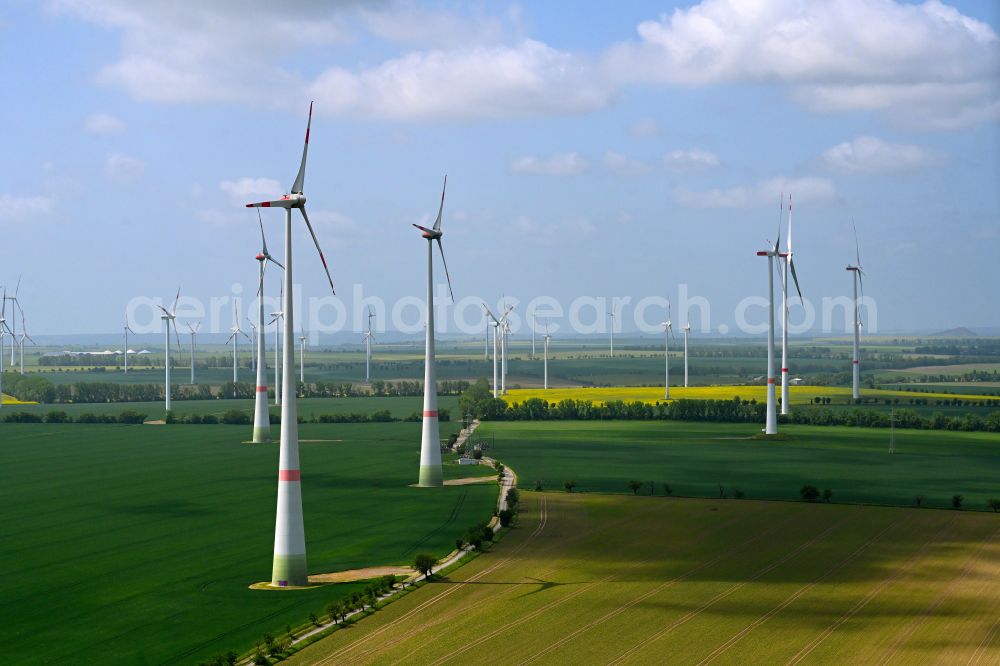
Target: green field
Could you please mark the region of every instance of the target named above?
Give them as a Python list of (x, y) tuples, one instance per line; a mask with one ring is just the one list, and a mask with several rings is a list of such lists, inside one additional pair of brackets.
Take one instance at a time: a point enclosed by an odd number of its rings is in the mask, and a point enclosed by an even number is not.
[[(0, 428), (0, 463), (7, 471), (0, 489), (0, 519), (4, 532), (0, 566), (4, 573), (0, 626), (5, 659), (13, 663), (188, 663), (232, 649), (242, 653), (266, 632), (281, 636), (287, 625), (301, 625), (312, 611), (319, 614), (328, 601), (358, 589), (362, 584), (343, 584), (293, 592), (251, 591), (247, 585), (270, 577), (276, 490), (277, 446), (242, 446), (245, 430), (234, 426), (137, 426), (2, 424)], [(495, 484), (448, 487), (430, 491), (408, 487), (417, 477), (420, 430), (419, 423), (301, 426), (300, 434), (302, 442), (303, 497), (311, 574), (382, 564), (409, 564), (417, 550), (445, 555), (469, 525), (489, 517), (497, 496)], [(446, 477), (468, 476), (467, 468), (446, 465)]]
[(675, 495), (718, 498), (720, 483), (731, 494), (737, 486), (751, 499), (798, 500), (800, 488), (806, 483), (833, 490), (835, 501), (886, 504), (913, 505), (915, 495), (925, 495), (924, 506), (950, 506), (952, 495), (963, 494), (966, 508), (985, 511), (988, 498), (1000, 498), (1000, 435), (943, 431), (899, 430), (895, 432), (895, 454), (888, 454), (889, 432), (885, 429), (785, 425), (780, 431), (788, 437), (787, 441), (766, 441), (750, 438), (760, 429), (752, 425), (687, 422), (561, 421), (553, 422), (486, 422), (476, 433), (476, 439), (496, 437), (492, 453), (518, 471), (521, 487), (531, 487), (539, 479), (546, 489), (561, 489), (565, 480), (575, 479), (581, 492), (630, 493), (628, 481), (655, 482), (655, 494), (664, 494), (663, 483), (671, 484)]
[(525, 492), (520, 524), (485, 555), (408, 595), (374, 615), (303, 650), (290, 661), (303, 664), (373, 663), (454, 664), (482, 662), (566, 664), (675, 663), (944, 663), (985, 664), (1000, 661), (1000, 516), (949, 511), (729, 500), (704, 500)]

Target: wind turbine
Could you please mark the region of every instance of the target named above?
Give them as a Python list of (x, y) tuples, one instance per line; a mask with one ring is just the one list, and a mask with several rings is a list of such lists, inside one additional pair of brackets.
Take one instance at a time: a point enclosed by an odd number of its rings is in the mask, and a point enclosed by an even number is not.
[(510, 324), (508, 316), (509, 310), (505, 314), (502, 320), (503, 325), (502, 328), (503, 334), (501, 339), (502, 349), (502, 371), (501, 384), (502, 394), (506, 395), (507, 391), (506, 382), (509, 369), (509, 348)]
[(757, 256), (765, 256), (768, 260), (768, 337), (767, 360), (767, 399), (765, 433), (769, 435), (777, 433), (777, 427), (774, 360), (774, 296), (773, 292), (774, 262), (775, 257), (779, 257), (780, 231), (780, 217), (779, 219), (778, 239), (770, 249), (756, 252)]
[[(266, 344), (264, 300), (264, 280), (267, 262), (273, 263), (279, 267), (284, 268), (270, 254), (267, 248), (259, 208), (258, 217), (262, 243), (261, 250), (255, 257), (259, 265), (259, 282), (257, 295), (258, 311), (258, 317), (257, 324), (254, 328), (254, 341), (256, 361), (255, 406), (252, 442), (256, 444), (270, 442), (270, 416), (268, 406), (268, 387), (266, 383), (266, 363), (265, 348)], [(276, 362), (275, 386), (276, 396), (278, 390)], [(276, 326), (276, 359), (277, 363), (277, 324)]]
[(6, 334), (5, 331), (10, 333), (13, 339), (13, 333), (7, 324), (5, 315), (6, 311), (6, 303), (7, 299), (6, 292), (6, 287), (4, 287), (2, 305), (0, 305), (0, 407), (2, 407), (2, 385), (4, 352), (3, 345), (3, 340)]
[(19, 371), (23, 376), (24, 372), (24, 353), (23, 351), (25, 339), (29, 340), (34, 346), (36, 343), (26, 332), (25, 318), (23, 310), (18, 303), (18, 308), (21, 319), (22, 326), (20, 338), (18, 338), (19, 355), (20, 369)]
[(612, 310), (608, 315), (611, 321), (610, 330), (610, 357), (613, 358), (614, 354), (614, 346), (613, 342), (615, 314)]
[(531, 328), (532, 337), (531, 358), (533, 361), (536, 353), (535, 340), (535, 321), (533, 315), (529, 315), (529, 320)]
[[(279, 375), (281, 364), (279, 358), (279, 348), (283, 355), (283, 349), (279, 343), (279, 331), (281, 327), (280, 323), (283, 319), (285, 313), (280, 309), (270, 313), (272, 318), (269, 323), (275, 324), (274, 338), (275, 350), (275, 406), (281, 406), (281, 384)], [(284, 303), (284, 288), (282, 285), (280, 300)]]
[(548, 323), (546, 320), (545, 327), (545, 332), (543, 336), (543, 364), (544, 368), (543, 377), (543, 387), (546, 391), (548, 388), (548, 356), (547, 354), (549, 346), (550, 336), (548, 332)]
[(433, 245), (436, 240), (441, 255), (452, 300), (454, 299), (441, 239), (443, 235), (441, 227), (447, 180), (445, 175), (438, 215), (432, 229), (413, 224), (427, 241), (427, 311), (424, 398), (420, 462), (418, 486), (423, 487), (435, 487), (443, 485), (441, 462), (437, 397), (434, 334), (433, 267)]
[(195, 385), (195, 341), (196, 335), (200, 327), (200, 322), (196, 322), (194, 326), (188, 322), (187, 325), (191, 339), (190, 346), (190, 384)]
[(861, 266), (860, 255), (856, 226), (852, 220), (856, 246), (856, 264), (847, 266), (845, 270), (853, 272), (853, 312), (854, 322), (853, 357), (852, 361), (853, 373), (853, 397), (856, 401), (860, 396), (860, 329), (862, 325), (860, 317), (860, 312), (858, 296), (859, 284), (863, 299), (863, 284), (862, 277), (864, 273)]
[(782, 284), (782, 351), (781, 374), (781, 413), (785, 415), (789, 414), (790, 406), (789, 394), (788, 344), (789, 311), (788, 294), (789, 272), (794, 283), (802, 304), (804, 305), (793, 261), (792, 244), (792, 196), (790, 193), (789, 198), (788, 227), (788, 234), (786, 238), (786, 252), (783, 257), (782, 267), (783, 271)]
[(226, 342), (233, 342), (233, 371), (234, 397), (236, 397), (236, 389), (235, 385), (238, 381), (238, 338), (240, 334), (249, 341), (250, 339), (240, 327), (239, 320), (238, 306), (234, 302), (233, 315), (233, 326), (231, 329), (231, 336)]
[(300, 337), (299, 335), (300, 345), (300, 383), (305, 384), (304, 375), (304, 360), (305, 348), (306, 336), (304, 331), (300, 331)]
[(256, 372), (257, 362), (256, 363), (257, 355), (257, 339), (258, 329), (256, 324), (246, 314), (245, 318), (251, 330), (250, 334), (251, 344), (253, 351), (251, 358), (251, 370)]
[(664, 341), (665, 363), (665, 399), (670, 399), (669, 390), (669, 337), (673, 337), (670, 302), (668, 299), (668, 318), (660, 325), (664, 327)]
[(374, 337), (372, 329), (372, 321), (376, 316), (369, 305), (367, 316), (368, 320), (367, 331), (363, 336), (363, 340), (366, 346), (366, 382), (370, 382), (370, 365), (372, 357), (372, 344), (374, 340)]
[[(271, 584), (277, 587), (308, 585), (308, 576), (303, 523), (298, 445), (297, 410), (293, 369), (294, 361), (294, 347), (286, 345), (284, 349), (283, 379), (285, 400), (282, 404), (280, 432), (279, 476), (272, 577)], [(311, 122), (312, 106), (311, 102), (300, 168), (289, 193), (278, 200), (247, 204), (247, 207), (280, 207), (285, 209), (285, 238), (283, 310), (284, 322), (284, 337), (286, 341), (294, 335), (292, 263), (292, 208), (299, 210), (314, 242), (332, 291), (333, 283), (325, 259), (305, 210), (306, 199), (303, 188)]]
[(128, 356), (129, 352), (128, 341), (128, 333), (135, 333), (130, 328), (128, 322), (128, 315), (126, 310), (124, 326), (124, 374), (127, 375), (128, 367)]
[(160, 318), (165, 321), (165, 410), (169, 412), (171, 408), (170, 351), (170, 334), (171, 325), (173, 325), (176, 340), (178, 348), (180, 347), (179, 338), (176, 328), (176, 310), (179, 299), (180, 289), (179, 287), (172, 307), (170, 311), (158, 305), (157, 306), (163, 313)]
[(498, 349), (499, 339), (498, 341), (499, 330), (501, 323), (484, 302), (483, 307), (488, 318), (492, 320), (493, 334), (493, 378), (492, 389), (493, 397), (497, 398), (499, 394), (498, 377), (498, 362), (499, 358)]
[(688, 321), (683, 328), (684, 336), (684, 387), (687, 388), (689, 384), (688, 383), (688, 343), (689, 335), (691, 330), (690, 321)]
[(21, 308), (17, 297), (21, 280), (20, 275), (19, 277), (12, 296), (8, 296), (5, 289), (4, 296), (4, 304), (9, 300), (12, 304), (12, 316), (13, 328), (6, 326), (11, 336), (11, 346), (10, 367), (13, 369), (15, 365), (15, 353), (17, 346), (16, 328), (17, 318), (17, 310)]

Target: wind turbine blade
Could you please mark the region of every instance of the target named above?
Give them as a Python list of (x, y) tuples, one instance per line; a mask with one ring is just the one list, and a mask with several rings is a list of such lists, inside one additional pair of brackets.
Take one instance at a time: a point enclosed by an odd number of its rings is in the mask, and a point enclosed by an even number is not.
[[(179, 336), (177, 331), (176, 322), (173, 327), (173, 328), (175, 335), (175, 339), (178, 349), (180, 349), (180, 347)], [(168, 321), (168, 328), (170, 325), (170, 321)]]
[(452, 301), (454, 302), (454, 296), (451, 283), (446, 260), (443, 252), (443, 248), (441, 238), (436, 239), (439, 249), (446, 274), (446, 278), (447, 280)]
[(444, 180), (444, 185), (442, 191), (441, 200), (438, 214), (435, 222), (432, 228), (436, 231), (440, 231), (440, 229), (442, 222), (443, 206), (444, 202), (447, 183), (447, 175), (445, 175)]
[(176, 313), (176, 308), (179, 300), (180, 290), (180, 286), (175, 297), (175, 300), (170, 314), (173, 315)]
[(170, 315), (170, 313), (163, 307), (157, 304), (156, 307), (160, 309), (163, 313), (169, 317)]
[(304, 206), (299, 208), (316, 248), (320, 258), (330, 286), (331, 287), (331, 291), (335, 296), (335, 291), (333, 281), (323, 253), (315, 233), (306, 212)]
[(856, 247), (856, 264), (859, 269), (861, 265), (860, 258), (860, 252), (857, 231), (855, 222), (853, 217), (852, 220), (852, 226), (855, 239)]
[(795, 287), (800, 298), (800, 302), (804, 307), (804, 300), (802, 296), (792, 256), (790, 254), (787, 258), (788, 263), (791, 273)]
[(301, 194), (303, 190), (304, 179), (311, 125), (311, 118), (313, 106), (313, 102), (310, 103), (308, 118), (303, 151), (299, 170), (291, 189), (291, 194)]

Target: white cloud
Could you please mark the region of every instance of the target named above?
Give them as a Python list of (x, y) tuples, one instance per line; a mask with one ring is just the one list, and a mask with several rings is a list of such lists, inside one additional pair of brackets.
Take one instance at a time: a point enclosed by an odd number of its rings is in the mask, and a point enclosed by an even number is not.
[(586, 160), (576, 152), (554, 154), (549, 157), (525, 156), (515, 159), (511, 165), (511, 169), (516, 172), (540, 174), (545, 175), (573, 175), (581, 173), (589, 167)]
[(822, 159), (827, 167), (837, 172), (850, 174), (855, 173), (887, 173), (914, 170), (934, 166), (941, 163), (941, 158), (926, 149), (913, 145), (889, 143), (877, 138), (868, 136), (860, 136), (849, 142), (843, 142), (832, 147), (823, 153)]
[(800, 178), (777, 178), (761, 181), (753, 185), (703, 191), (692, 191), (685, 188), (676, 188), (673, 192), (673, 200), (682, 205), (695, 208), (751, 208), (772, 205), (778, 201), (782, 193), (793, 195), (796, 203), (813, 203), (827, 201), (835, 197), (835, 190), (832, 182), (828, 179), (815, 177), (802, 177)]
[(281, 183), (276, 179), (261, 177), (256, 178), (250, 177), (245, 177), (240, 179), (223, 181), (218, 185), (222, 191), (229, 195), (234, 205), (243, 206), (248, 203), (277, 199), (284, 193)]
[(502, 42), (505, 30), (502, 20), (494, 16), (484, 16), (466, 17), (451, 13), (430, 11), (413, 3), (382, 5), (375, 9), (362, 12), (362, 18), (367, 28), (375, 35), (388, 41), (409, 46), (447, 48), (466, 45), (496, 44)]
[(663, 159), (664, 163), (668, 168), (679, 171), (711, 168), (719, 165), (721, 160), (713, 153), (699, 149), (691, 149), (689, 150), (675, 150), (665, 155)]
[(552, 48), (538, 41), (527, 39), (515, 45), (412, 52), (356, 72), (335, 66), (320, 74), (307, 90), (322, 111), (328, 113), (396, 119), (484, 119), (579, 114), (608, 106), (612, 92), (593, 78), (591, 69), (576, 56)]
[(801, 2), (797, 0), (771, 0), (749, 3), (738, 0), (706, 0), (688, 9), (679, 9), (638, 25), (639, 40), (618, 44), (605, 56), (606, 75), (618, 82), (700, 85), (737, 83), (789, 86), (795, 99), (815, 111), (880, 110), (903, 124), (927, 128), (948, 129), (997, 118), (1000, 113), (1000, 40), (991, 27), (935, 0), (916, 5), (884, 0), (841, 0), (837, 2)]
[(650, 138), (658, 136), (663, 132), (656, 121), (652, 119), (643, 119), (635, 122), (629, 126), (628, 130), (631, 136), (638, 138)]
[(52, 198), (44, 196), (28, 196), (24, 197), (7, 194), (0, 194), (0, 221), (28, 222), (32, 218), (49, 214), (55, 205)]
[(608, 170), (623, 176), (637, 176), (645, 174), (650, 171), (650, 166), (644, 162), (630, 158), (622, 154), (613, 151), (609, 151), (604, 154), (603, 163), (604, 167)]
[(84, 130), (89, 133), (100, 135), (106, 135), (124, 132), (127, 128), (127, 124), (122, 120), (109, 114), (103, 113), (96, 113), (88, 116), (84, 122)]
[(117, 153), (112, 153), (106, 157), (104, 170), (106, 176), (113, 179), (123, 181), (131, 181), (139, 178), (143, 175), (145, 167), (144, 163), (140, 160), (134, 157), (128, 155)]

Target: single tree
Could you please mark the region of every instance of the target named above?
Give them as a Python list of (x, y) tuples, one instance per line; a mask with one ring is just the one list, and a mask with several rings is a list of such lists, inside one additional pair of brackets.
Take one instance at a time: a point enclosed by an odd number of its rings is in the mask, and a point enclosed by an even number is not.
[(655, 489), (655, 485), (653, 481), (650, 481), (649, 484), (650, 496), (654, 495)]
[(914, 500), (916, 505), (919, 507), (921, 506), (924, 499), (924, 495), (919, 494), (914, 496)]
[(719, 487), (719, 494), (720, 498), (726, 498), (726, 493), (725, 486), (719, 484), (718, 489)]
[(507, 505), (512, 507), (517, 505), (519, 501), (519, 496), (518, 492), (516, 488), (511, 487), (508, 490), (505, 497)]
[(572, 493), (574, 488), (577, 486), (577, 482), (574, 480), (568, 480), (564, 482), (564, 487), (566, 491)]
[(543, 485), (541, 480), (536, 480), (535, 483), (535, 491), (542, 491), (543, 489)]
[(513, 517), (514, 513), (509, 509), (504, 509), (499, 512), (499, 522), (502, 527), (509, 527)]
[(456, 550), (460, 550), (463, 548), (464, 542), (461, 538), (459, 538), (455, 540), (455, 546)]
[(638, 491), (642, 486), (642, 482), (635, 480), (630, 480), (628, 483), (629, 488), (633, 490), (634, 495), (637, 495)]
[(741, 488), (736, 487), (734, 488), (733, 489), (733, 496), (737, 499), (743, 499), (745, 495)]
[(952, 496), (952, 508), (961, 510), (964, 498), (961, 494), (957, 494)]
[(816, 486), (807, 484), (800, 489), (800, 493), (804, 501), (814, 502), (820, 495), (820, 493)]
[(425, 579), (429, 579), (438, 561), (431, 555), (427, 553), (419, 553), (415, 556), (413, 565), (415, 569), (424, 575)]
[(667, 496), (671, 496), (673, 491), (672, 487), (669, 483), (665, 483), (664, 486), (664, 491)]
[(987, 503), (988, 507), (992, 509), (995, 512), (1000, 512), (1000, 499), (996, 498), (990, 498)]
[(823, 490), (822, 497), (825, 503), (830, 503), (833, 495), (833, 491), (828, 488)]

